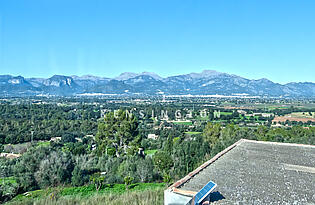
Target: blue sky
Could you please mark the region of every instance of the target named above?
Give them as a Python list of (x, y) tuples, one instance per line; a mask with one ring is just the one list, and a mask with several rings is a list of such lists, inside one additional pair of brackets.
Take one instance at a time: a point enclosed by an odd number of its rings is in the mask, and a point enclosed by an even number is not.
[(162, 76), (166, 76), (194, 72), (199, 72), (205, 69), (210, 69), (238, 75), (252, 79), (267, 78), (277, 82), (284, 83), (294, 81), (314, 81), (315, 69), (315, 1), (265, 0), (256, 1), (208, 0), (110, 0), (74, 0), (0, 0), (0, 74), (6, 74), (41, 77), (49, 77), (55, 74), (72, 75), (80, 75), (91, 74), (100, 76), (113, 77), (118, 75), (122, 72), (140, 72), (144, 71), (155, 72)]

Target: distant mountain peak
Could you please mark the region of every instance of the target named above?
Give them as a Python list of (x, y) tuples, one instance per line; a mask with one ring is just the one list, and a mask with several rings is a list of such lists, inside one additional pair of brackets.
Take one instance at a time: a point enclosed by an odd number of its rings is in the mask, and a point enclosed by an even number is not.
[(25, 77), (19, 76), (15, 77), (11, 77), (8, 81), (9, 83), (14, 84), (22, 84), (26, 82), (24, 78)]
[(257, 80), (256, 81), (256, 82), (265, 83), (274, 83), (272, 81), (266, 78), (262, 78)]
[(99, 80), (107, 80), (110, 78), (96, 76), (92, 75), (84, 75), (80, 76), (75, 75), (71, 76), (74, 80), (94, 80), (92, 81)]
[(129, 72), (124, 72), (122, 73), (117, 77), (114, 79), (122, 81), (124, 80), (128, 80), (128, 79), (136, 77), (138, 74), (137, 73)]
[(153, 78), (157, 80), (162, 80), (162, 77), (161, 77), (155, 73), (151, 72), (134, 73), (132, 72), (126, 72), (122, 73), (117, 77), (114, 79), (122, 81), (132, 79), (130, 78), (135, 78), (135, 77), (143, 75), (152, 77)]
[(46, 79), (43, 83), (44, 85), (49, 86), (53, 86), (57, 87), (68, 86), (70, 87), (73, 86), (74, 82), (72, 78), (68, 76), (58, 75), (54, 75), (50, 78)]
[(151, 77), (157, 80), (161, 80), (164, 79), (157, 74), (153, 72), (142, 72), (141, 75), (146, 75)]
[(215, 70), (206, 70), (208, 69), (204, 70), (200, 73), (202, 74), (209, 75), (213, 75), (222, 74), (222, 73)]
[(206, 78), (213, 77), (223, 74), (225, 74), (214, 70), (204, 70), (200, 73), (193, 72), (186, 75), (190, 76), (193, 79)]

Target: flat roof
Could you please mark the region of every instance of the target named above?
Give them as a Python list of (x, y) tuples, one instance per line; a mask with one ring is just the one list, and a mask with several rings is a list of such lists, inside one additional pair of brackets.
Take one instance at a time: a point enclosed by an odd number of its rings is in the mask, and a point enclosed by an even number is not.
[(188, 175), (181, 180), (172, 185), (169, 189), (177, 189), (184, 192), (197, 192), (210, 181), (216, 182), (217, 186), (213, 193), (211, 193), (211, 200), (213, 204), (289, 204), (315, 204), (315, 146), (283, 143), (265, 142), (242, 139), (222, 152)]

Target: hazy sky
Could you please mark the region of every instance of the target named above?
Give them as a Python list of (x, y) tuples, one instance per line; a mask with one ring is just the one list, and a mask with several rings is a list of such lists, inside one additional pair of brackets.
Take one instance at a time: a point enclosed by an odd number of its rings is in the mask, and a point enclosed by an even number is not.
[(49, 77), (55, 74), (72, 75), (79, 75), (90, 74), (109, 77), (117, 76), (122, 72), (139, 72), (146, 71), (155, 72), (162, 76), (166, 76), (201, 71), (205, 69), (211, 69), (238, 75), (252, 79), (265, 78), (282, 83), (293, 81), (314, 81), (315, 71), (315, 1), (291, 0), (251, 0), (245, 1), (229, 0), (124, 0), (101, 1), (89, 0), (0, 0), (0, 74), (6, 74), (41, 77)]

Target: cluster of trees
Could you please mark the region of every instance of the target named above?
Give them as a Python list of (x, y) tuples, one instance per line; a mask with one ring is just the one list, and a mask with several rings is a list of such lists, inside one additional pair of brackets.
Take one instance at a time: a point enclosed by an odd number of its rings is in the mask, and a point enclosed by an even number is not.
[[(105, 184), (126, 183), (127, 178), (132, 181), (127, 184), (138, 182), (151, 182), (160, 180), (159, 175), (155, 168), (152, 158), (140, 156), (136, 154), (132, 155), (123, 154), (118, 157), (104, 154), (100, 156), (96, 153), (92, 152), (85, 154), (75, 155), (68, 151), (57, 146), (49, 145), (51, 146), (34, 146), (31, 148), (18, 159), (8, 160), (3, 159), (0, 161), (1, 171), (1, 178), (5, 179), (13, 177), (16, 182), (12, 183), (0, 183), (0, 201), (4, 201), (9, 199), (19, 193), (39, 189), (50, 187), (69, 185), (76, 186), (82, 186), (88, 184), (94, 184), (97, 190)], [(7, 190), (9, 186), (13, 190)]]
[(287, 121), (281, 122), (273, 122), (273, 124), (277, 124), (278, 123), (282, 125), (294, 126), (297, 125), (302, 126), (306, 126), (315, 125), (315, 121), (308, 120), (307, 122), (297, 121), (285, 120)]
[(259, 126), (256, 128), (239, 127), (238, 125), (230, 124), (224, 127), (220, 124), (208, 123), (204, 130), (203, 135), (205, 140), (211, 145), (212, 155), (217, 153), (239, 140), (243, 138), (244, 139), (249, 139), (263, 141), (269, 141), (291, 143), (308, 144), (315, 145), (315, 127), (311, 127), (306, 129), (301, 126), (294, 126), (291, 128), (272, 128), (265, 126)]
[(145, 158), (135, 155), (133, 156), (113, 157), (105, 155), (99, 157), (93, 153), (75, 156), (68, 152), (53, 148), (40, 146), (32, 148), (21, 157), (16, 162), (11, 168), (11, 171), (22, 191), (26, 191), (53, 186), (57, 186), (70, 184), (74, 186), (81, 186), (90, 182), (95, 183), (95, 176), (102, 176), (105, 183), (113, 184), (114, 183), (124, 183), (124, 178), (127, 176), (133, 177), (134, 182), (148, 182), (156, 179), (153, 162), (150, 158)]
[(94, 107), (82, 105), (70, 106), (59, 106), (55, 104), (20, 104), (14, 105), (0, 104), (0, 144), (15, 144), (32, 141), (33, 140), (48, 140), (53, 137), (60, 137), (66, 132), (78, 135), (95, 134), (97, 127), (97, 120), (100, 116), (100, 111), (95, 112)]

